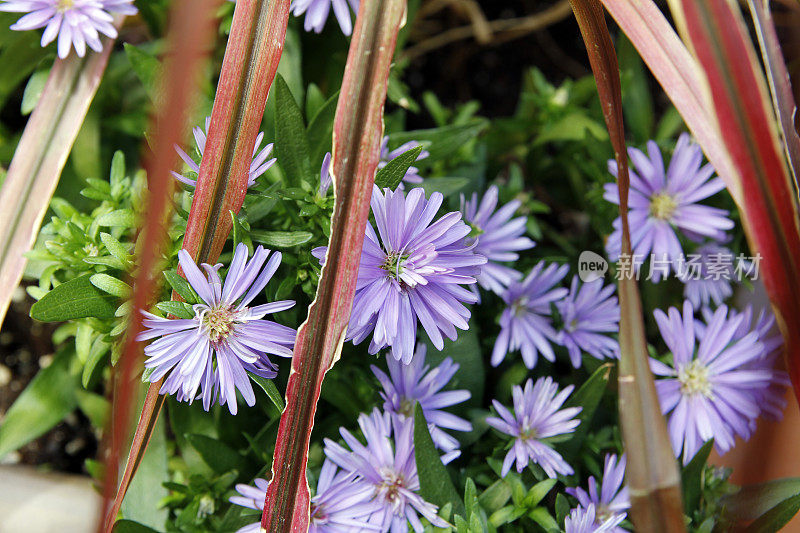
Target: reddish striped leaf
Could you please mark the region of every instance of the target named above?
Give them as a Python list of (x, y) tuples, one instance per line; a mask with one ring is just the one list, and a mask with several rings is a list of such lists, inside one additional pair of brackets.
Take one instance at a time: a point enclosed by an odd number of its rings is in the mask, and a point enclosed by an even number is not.
[[(680, 476), (668, 436), (666, 423), (661, 410), (649, 364), (641, 302), (636, 280), (623, 275), (619, 282), (619, 299), (621, 314), (619, 338), (620, 352), (618, 385), (620, 420), (624, 445), (627, 454), (626, 481), (631, 493), (631, 506), (630, 515), (637, 530), (673, 532), (685, 531), (680, 486)], [(604, 12), (599, 0), (570, 0), (583, 35), (603, 108), (604, 116), (620, 171), (618, 181), (620, 196), (619, 210), (622, 223), (622, 255), (631, 254), (630, 231), (627, 217), (629, 180), (623, 121), (622, 99), (617, 58), (605, 21)]]
[(382, 117), (390, 69), (398, 33), (406, 10), (406, 0), (362, 0), (350, 48), (334, 124), (333, 169), (336, 198), (327, 259), (323, 268), (315, 300), (309, 309), (309, 316), (298, 332), (286, 395), (286, 408), (281, 416), (272, 469), (272, 474), (262, 518), (262, 528), (270, 532), (285, 531), (306, 532), (309, 524), (309, 491), (306, 480), (306, 466), (310, 435), (323, 378), (339, 356), (344, 339), (353, 301), (372, 188), (379, 159), (379, 152), (383, 130)]
[(680, 4), (688, 35), (705, 75), (710, 102), (709, 106), (714, 109), (719, 133), (739, 174), (743, 196), (739, 206), (743, 224), (752, 252), (761, 253), (760, 272), (785, 339), (785, 346), (796, 395), (800, 394), (800, 331), (795, 325), (800, 315), (800, 239), (797, 197), (780, 144), (774, 115), (761, 68), (737, 4), (722, 0), (709, 0), (702, 2), (682, 0)]

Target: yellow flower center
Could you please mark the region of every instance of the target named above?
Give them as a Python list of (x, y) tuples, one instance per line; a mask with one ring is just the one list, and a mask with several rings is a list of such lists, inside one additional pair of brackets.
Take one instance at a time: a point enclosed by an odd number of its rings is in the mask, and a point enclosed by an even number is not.
[(709, 369), (698, 360), (694, 360), (678, 370), (678, 379), (681, 384), (681, 393), (685, 395), (693, 395), (700, 394), (709, 398), (713, 396), (713, 392), (711, 383), (709, 379)]
[(201, 331), (206, 334), (212, 343), (217, 343), (229, 336), (233, 330), (236, 320), (236, 313), (229, 305), (224, 305), (219, 307), (205, 309), (199, 313), (200, 327)]
[(56, 7), (59, 12), (63, 13), (73, 8), (74, 6), (74, 0), (58, 0)]
[(650, 212), (653, 217), (662, 220), (667, 220), (671, 219), (674, 212), (678, 205), (678, 204), (674, 197), (664, 192), (662, 192), (654, 195), (651, 199)]
[(392, 469), (385, 468), (380, 472), (383, 478), (383, 483), (378, 487), (377, 492), (383, 495), (384, 499), (388, 502), (394, 504), (398, 504), (399, 489), (405, 487), (405, 481), (403, 476)]
[(403, 397), (400, 402), (399, 408), (398, 409), (398, 413), (411, 418), (414, 414), (414, 407), (416, 402), (406, 397)]

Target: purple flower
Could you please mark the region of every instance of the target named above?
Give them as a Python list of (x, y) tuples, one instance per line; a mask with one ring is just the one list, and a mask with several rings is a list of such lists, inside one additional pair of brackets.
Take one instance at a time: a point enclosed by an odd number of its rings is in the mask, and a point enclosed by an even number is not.
[[(371, 355), (390, 345), (394, 357), (408, 364), (412, 358), (419, 320), (436, 349), (443, 349), (443, 334), (454, 341), (457, 337), (456, 328), (467, 330), (470, 312), (462, 303), (476, 303), (476, 297), (460, 285), (475, 283), (479, 268), (487, 259), (475, 253), (464, 239), (470, 231), (458, 212), (451, 212), (432, 222), (443, 200), (441, 193), (433, 193), (427, 201), (421, 188), (412, 189), (406, 197), (403, 191), (385, 190), (385, 195), (374, 186), (371, 203), (378, 233), (367, 223), (355, 295), (347, 338), (357, 344), (373, 333), (369, 349)], [(312, 249), (313, 254), (324, 264), (327, 247)]]
[(27, 13), (9, 28), (21, 31), (45, 28), (41, 41), (41, 46), (46, 46), (58, 37), (57, 49), (59, 58), (66, 58), (73, 46), (79, 57), (84, 57), (87, 46), (98, 53), (102, 51), (101, 33), (111, 38), (117, 38), (117, 33), (111, 13), (118, 13), (126, 15), (135, 14), (138, 10), (132, 5), (134, 0), (7, 0), (0, 4), (0, 11)]
[(469, 422), (441, 409), (466, 401), (471, 396), (468, 390), (456, 390), (442, 391), (458, 370), (460, 366), (448, 358), (428, 373), (429, 367), (425, 365), (426, 346), (420, 342), (409, 365), (404, 365), (392, 357), (386, 358), (391, 378), (375, 366), (370, 367), (383, 387), (384, 411), (413, 419), (415, 406), (418, 402), (422, 408), (433, 441), (437, 447), (446, 453), (442, 458), (445, 465), (460, 455), (459, 442), (440, 428), (462, 431), (471, 431), (472, 427)]
[(534, 385), (532, 379), (527, 380), (524, 389), (518, 385), (512, 388), (514, 415), (496, 399), (492, 403), (500, 417), (490, 417), (485, 420), (489, 425), (501, 432), (514, 437), (513, 443), (504, 460), (501, 475), (505, 476), (516, 459), (516, 470), (521, 473), (531, 460), (539, 465), (549, 477), (554, 478), (559, 474), (568, 475), (575, 472), (547, 442), (548, 438), (570, 433), (580, 424), (580, 420), (573, 418), (581, 411), (582, 407), (575, 407), (560, 409), (574, 387), (570, 385), (558, 393), (558, 384), (549, 377), (538, 379)]
[(619, 531), (626, 531), (618, 526), (624, 520), (624, 516), (613, 516), (607, 519), (600, 524), (597, 523), (599, 519), (596, 515), (595, 506), (592, 504), (587, 507), (580, 507), (572, 509), (569, 515), (565, 520), (565, 533), (601, 533)]
[[(254, 149), (248, 177), (248, 187), (253, 186), (258, 178), (266, 172), (276, 161), (275, 159), (266, 160), (273, 148), (272, 142), (263, 147), (259, 152), (264, 137), (264, 133), (260, 132), (256, 139), (256, 143)], [(204, 130), (199, 127), (193, 127), (193, 133), (199, 154), (202, 159), (206, 143), (207, 136), (211, 121), (211, 117), (206, 117)], [(181, 158), (192, 171), (199, 174), (200, 168), (200, 164), (195, 162), (186, 152), (177, 145), (175, 145), (175, 149)], [(191, 187), (196, 187), (196, 179), (191, 178), (180, 174), (174, 171), (170, 173), (179, 181)]]
[(598, 359), (616, 357), (619, 349), (617, 341), (604, 333), (617, 332), (620, 316), (620, 311), (616, 296), (612, 296), (615, 290), (614, 285), (603, 286), (602, 279), (582, 284), (579, 289), (579, 281), (577, 275), (572, 281), (569, 294), (562, 300), (555, 302), (563, 322), (563, 328), (558, 334), (556, 341), (567, 348), (574, 368), (581, 366), (581, 350)]
[(534, 247), (535, 243), (524, 235), (527, 221), (527, 217), (520, 217), (510, 220), (521, 204), (518, 200), (514, 200), (496, 210), (498, 201), (498, 188), (493, 185), (488, 189), (479, 203), (477, 193), (473, 193), (471, 200), (466, 201), (462, 195), (461, 202), (465, 220), (472, 228), (477, 241), (476, 252), (486, 256), (489, 262), (481, 268), (481, 272), (477, 279), (481, 287), (501, 295), (509, 284), (520, 279), (523, 274), (512, 268), (499, 263), (504, 262), (515, 261), (520, 257), (516, 252)]
[(333, 181), (330, 167), (331, 161), (331, 153), (329, 152), (324, 156), (321, 168), (319, 194), (320, 197), (325, 197), (329, 188), (333, 183)]
[(684, 284), (684, 297), (690, 301), (695, 309), (699, 309), (713, 302), (717, 307), (733, 294), (731, 282), (735, 275), (735, 268), (732, 252), (727, 248), (714, 243), (707, 243), (697, 248), (694, 254), (690, 254), (683, 262), (679, 260), (676, 269), (676, 275)]
[(287, 300), (249, 307), (250, 302), (260, 294), (280, 264), (282, 255), (276, 251), (267, 262), (270, 252), (259, 245), (249, 262), (247, 246), (240, 243), (237, 247), (223, 286), (218, 271), (222, 264), (212, 266), (204, 263), (205, 278), (186, 250), (179, 251), (179, 263), (188, 281), (202, 300), (193, 306), (195, 317), (190, 319), (175, 319), (163, 318), (144, 311), (144, 330), (136, 340), (157, 339), (145, 348), (145, 368), (153, 370), (147, 379), (154, 383), (167, 376), (160, 390), (162, 394), (176, 394), (178, 401), (193, 402), (201, 385), (204, 410), (209, 410), (211, 403), (218, 400), (220, 405), (227, 404), (232, 415), (237, 413), (236, 389), (240, 391), (248, 405), (254, 405), (255, 397), (247, 372), (270, 379), (276, 375), (276, 368), (266, 354), (291, 357), (296, 334), (294, 329), (263, 319), (264, 316), (291, 308), (296, 302)]
[(409, 521), (415, 532), (420, 533), (424, 528), (419, 518), (418, 512), (434, 526), (446, 527), (447, 523), (437, 516), (437, 508), (417, 494), (420, 487), (414, 453), (413, 432), (413, 419), (380, 412), (376, 407), (370, 415), (360, 414), (358, 422), (366, 441), (366, 446), (344, 428), (339, 431), (350, 450), (329, 439), (325, 439), (325, 455), (344, 470), (356, 474), (359, 482), (368, 486), (373, 494), (373, 499), (379, 506), (370, 519), (370, 523), (379, 525), (382, 531), (401, 533), (407, 531)]
[(665, 377), (655, 382), (662, 410), (668, 417), (668, 427), (672, 446), (678, 458), (682, 451), (684, 464), (688, 463), (705, 442), (714, 437), (717, 448), (722, 454), (732, 447), (737, 434), (747, 439), (751, 432), (751, 423), (761, 412), (760, 401), (764, 392), (773, 383), (773, 369), (764, 367), (764, 344), (759, 341), (759, 332), (754, 330), (744, 335), (740, 328), (744, 320), (742, 315), (728, 315), (728, 307), (720, 306), (705, 324), (695, 322), (692, 303), (685, 300), (682, 314), (677, 308), (670, 308), (668, 314), (658, 309), (654, 314), (663, 339), (672, 354), (672, 367), (651, 359), (651, 368), (656, 375)]
[[(384, 136), (382, 142), (380, 154), (380, 160), (378, 165), (378, 169), (382, 169), (392, 160), (408, 151), (418, 147), (420, 143), (416, 141), (409, 141), (398, 147), (393, 150), (388, 149), (389, 136)], [(407, 171), (402, 180), (411, 184), (421, 184), (424, 180), (419, 174), (419, 169), (411, 165)], [(416, 160), (418, 161), (429, 157), (430, 153), (422, 149)], [(403, 183), (401, 182), (398, 188), (403, 189)]]
[[(337, 533), (343, 531), (362, 531), (366, 530), (379, 531), (378, 527), (368, 523), (369, 515), (379, 508), (375, 503), (370, 503), (371, 489), (366, 484), (355, 482), (355, 474), (338, 470), (335, 464), (325, 459), (318, 479), (316, 493), (311, 502), (309, 533)], [(231, 503), (252, 509), (263, 511), (269, 482), (260, 478), (254, 480), (255, 486), (237, 484), (235, 488), (239, 494), (230, 498)], [(238, 529), (237, 533), (259, 533), (261, 530), (260, 521)]]
[(492, 366), (499, 366), (509, 351), (520, 350), (526, 367), (532, 369), (536, 364), (539, 351), (548, 360), (553, 361), (555, 357), (550, 341), (556, 341), (557, 334), (552, 325), (550, 305), (564, 297), (568, 291), (564, 288), (554, 288), (566, 275), (569, 267), (565, 264), (560, 267), (551, 263), (546, 269), (543, 261), (537, 264), (523, 281), (512, 283), (502, 297), (507, 306), (500, 318), (501, 331), (495, 343), (491, 360)]
[[(628, 487), (623, 487), (625, 470), (625, 458), (624, 454), (617, 462), (617, 455), (606, 455), (602, 481), (599, 494), (596, 479), (592, 476), (588, 477), (589, 488), (588, 492), (581, 488), (567, 488), (565, 492), (577, 498), (581, 506), (588, 510), (592, 505), (595, 510), (595, 525), (599, 526), (610, 521), (621, 522), (627, 515), (627, 511), (630, 507)], [(625, 529), (614, 526), (607, 530), (619, 533), (624, 533)]]
[[(703, 154), (699, 146), (692, 143), (688, 134), (682, 134), (679, 138), (668, 168), (665, 173), (662, 154), (654, 141), (647, 142), (648, 154), (632, 147), (628, 150), (635, 169), (630, 171), (629, 214), (633, 252), (643, 260), (650, 254), (661, 263), (661, 269), (654, 271), (653, 280), (658, 281), (663, 270), (668, 275), (670, 266), (683, 253), (676, 229), (691, 237), (703, 236), (718, 240), (723, 239), (725, 230), (733, 228), (733, 223), (728, 217), (728, 211), (697, 203), (724, 189), (724, 185), (718, 177), (712, 177), (715, 169), (709, 164), (702, 166)], [(621, 223), (618, 217), (614, 223), (614, 230), (605, 245), (611, 260), (619, 259), (621, 242)], [(605, 184), (605, 200), (619, 204), (619, 192), (617, 183)], [(617, 167), (615, 161), (609, 161), (609, 171), (617, 177)]]
[(304, 29), (307, 31), (313, 31), (319, 34), (324, 27), (329, 15), (330, 10), (332, 5), (335, 15), (344, 34), (349, 36), (352, 32), (353, 27), (350, 12), (350, 7), (357, 15), (359, 7), (359, 0), (294, 0), (291, 7), (293, 15), (299, 16), (305, 13)]

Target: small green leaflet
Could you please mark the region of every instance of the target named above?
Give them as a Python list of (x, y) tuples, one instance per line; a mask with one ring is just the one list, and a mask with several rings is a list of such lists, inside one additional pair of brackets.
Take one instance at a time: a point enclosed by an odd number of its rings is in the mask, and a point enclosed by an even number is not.
[(251, 379), (257, 383), (261, 389), (265, 392), (277, 409), (281, 412), (285, 409), (285, 405), (283, 397), (275, 385), (273, 380), (264, 378), (253, 374), (250, 374)]
[(156, 57), (129, 43), (124, 43), (124, 49), (127, 57), (136, 75), (142, 83), (151, 101), (157, 102), (157, 83), (161, 73), (161, 65), (159, 61)]
[(312, 182), (314, 174), (311, 165), (309, 144), (301, 111), (283, 77), (279, 74), (275, 80), (276, 109), (275, 122), (275, 146), (276, 156), (285, 174), (287, 185), (295, 187), (304, 182)]
[(706, 463), (714, 444), (713, 439), (705, 443), (686, 466), (681, 474), (684, 498), (684, 507), (689, 517), (698, 508), (701, 497), (703, 482), (703, 474)]
[(579, 451), (588, 431), (591, 420), (605, 392), (613, 365), (608, 363), (599, 367), (589, 378), (565, 403), (563, 407), (583, 407), (577, 417), (581, 422), (574, 432), (570, 440), (560, 445), (564, 457), (573, 456)]
[(44, 322), (56, 322), (89, 317), (104, 319), (114, 318), (118, 303), (118, 298), (103, 291), (94, 286), (91, 281), (92, 274), (86, 274), (62, 284), (53, 289), (32, 306), (30, 316), (35, 319)]
[(382, 169), (378, 170), (375, 179), (375, 183), (380, 189), (387, 188), (391, 190), (396, 189), (403, 179), (410, 167), (416, 162), (419, 155), (423, 151), (423, 146), (418, 146), (407, 151), (390, 161)]
[(398, 146), (411, 141), (416, 141), (425, 145), (425, 149), (429, 152), (429, 156), (423, 160), (425, 164), (430, 164), (450, 156), (466, 143), (480, 135), (482, 131), (488, 127), (488, 120), (477, 119), (467, 124), (447, 126), (438, 128), (397, 133), (389, 135), (390, 146)]
[(294, 247), (309, 242), (313, 237), (312, 233), (305, 231), (273, 231), (251, 230), (249, 235), (251, 240), (269, 247), (283, 249)]

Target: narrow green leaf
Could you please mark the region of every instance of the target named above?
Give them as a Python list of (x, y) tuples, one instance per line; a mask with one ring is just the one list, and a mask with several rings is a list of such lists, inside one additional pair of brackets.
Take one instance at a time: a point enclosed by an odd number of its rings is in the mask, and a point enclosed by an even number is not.
[(43, 322), (55, 322), (81, 318), (92, 317), (103, 319), (114, 318), (118, 303), (118, 298), (102, 291), (93, 285), (91, 281), (92, 274), (86, 274), (55, 287), (31, 307), (30, 317)]
[(101, 232), (100, 234), (100, 238), (109, 253), (123, 264), (126, 264), (130, 262), (132, 256), (128, 252), (127, 248), (114, 237), (107, 233)]
[(134, 521), (122, 519), (116, 522), (113, 528), (113, 533), (158, 533), (158, 531)]
[(28, 386), (9, 409), (0, 428), (0, 458), (47, 432), (75, 408), (77, 404), (75, 392), (78, 386), (78, 377), (69, 371), (73, 354), (67, 351), (61, 351), (53, 360), (50, 365), (40, 370)]
[(682, 474), (682, 482), (684, 498), (684, 507), (689, 517), (698, 508), (702, 492), (703, 480), (703, 473), (705, 469), (706, 463), (713, 447), (714, 443), (713, 439), (705, 443), (698, 451), (688, 464), (684, 468)]
[(326, 152), (329, 152), (331, 148), (334, 118), (339, 96), (338, 92), (330, 97), (317, 112), (311, 120), (306, 131), (310, 152), (310, 156), (312, 164), (320, 164)]
[(800, 508), (800, 493), (787, 499), (772, 508), (746, 528), (746, 533), (773, 533), (781, 530), (797, 513)]
[(175, 271), (165, 271), (164, 275), (170, 287), (188, 303), (190, 304), (194, 304), (198, 302), (199, 298), (189, 283)]
[(222, 474), (239, 468), (242, 462), (242, 458), (239, 453), (220, 441), (204, 435), (196, 434), (191, 434), (186, 436), (191, 445), (196, 449), (206, 463), (218, 474)]
[(78, 406), (83, 413), (87, 416), (94, 427), (101, 428), (106, 427), (110, 410), (110, 402), (105, 398), (97, 394), (78, 388), (75, 392)]
[(389, 135), (389, 146), (399, 146), (407, 142), (416, 141), (424, 144), (430, 155), (421, 162), (425, 164), (430, 164), (450, 156), (463, 145), (479, 136), (488, 126), (488, 120), (476, 120), (464, 125), (455, 125), (432, 129), (403, 132)]
[(378, 170), (375, 179), (375, 183), (380, 189), (387, 188), (393, 190), (397, 188), (405, 176), (408, 170), (416, 161), (423, 149), (422, 145), (407, 151), (390, 161), (382, 168)]
[(96, 225), (103, 226), (116, 227), (131, 228), (136, 226), (136, 220), (133, 212), (129, 209), (120, 209), (100, 216), (96, 221)]
[(425, 179), (420, 186), (424, 189), (426, 196), (430, 196), (434, 192), (438, 192), (447, 197), (459, 191), (468, 185), (470, 182), (469, 178), (459, 177), (437, 177)]
[(764, 514), (770, 509), (776, 506), (781, 502), (800, 494), (800, 478), (784, 478), (757, 484), (743, 486), (738, 492), (724, 498), (725, 507), (731, 514), (736, 521), (751, 521)]
[(441, 507), (448, 503), (452, 504), (456, 514), (466, 516), (466, 511), (464, 505), (450, 478), (430, 435), (421, 406), (417, 403), (415, 408), (414, 425), (414, 448), (415, 458), (420, 484), (420, 495), (427, 501)]
[(310, 160), (310, 149), (301, 111), (288, 86), (282, 76), (278, 75), (275, 81), (276, 109), (275, 128), (276, 133), (275, 146), (276, 156), (286, 176), (287, 185), (298, 186), (304, 182), (313, 183), (313, 173)]
[(156, 57), (129, 43), (124, 43), (124, 50), (133, 70), (143, 85), (151, 101), (155, 102), (157, 98), (157, 82), (159, 78), (161, 70), (161, 65), (159, 61)]
[(273, 231), (253, 230), (249, 233), (252, 241), (259, 243), (271, 248), (285, 249), (307, 243), (313, 238), (313, 234), (306, 231)]
[(93, 285), (99, 289), (111, 295), (121, 298), (125, 298), (129, 296), (131, 291), (130, 287), (124, 282), (114, 277), (104, 273), (91, 275), (90, 280)]
[(275, 385), (273, 380), (268, 379), (252, 374), (249, 375), (267, 395), (278, 410), (282, 412), (285, 407), (284, 399), (283, 397)]
[(578, 453), (588, 431), (591, 420), (606, 390), (613, 365), (608, 363), (598, 368), (590, 377), (565, 403), (564, 407), (583, 407), (577, 417), (581, 422), (572, 435), (571, 439), (560, 446), (564, 456), (571, 457)]
[(182, 319), (192, 319), (195, 315), (192, 306), (184, 302), (168, 301), (156, 303), (156, 307), (163, 312)]
[(85, 389), (89, 388), (95, 375), (95, 371), (100, 368), (100, 364), (109, 351), (110, 345), (101, 338), (98, 338), (93, 344), (90, 350), (89, 355), (82, 371), (82, 385)]
[(22, 115), (28, 115), (33, 111), (40, 98), (45, 86), (49, 72), (45, 70), (35, 72), (29, 79), (24, 91), (21, 106), (21, 111)]

